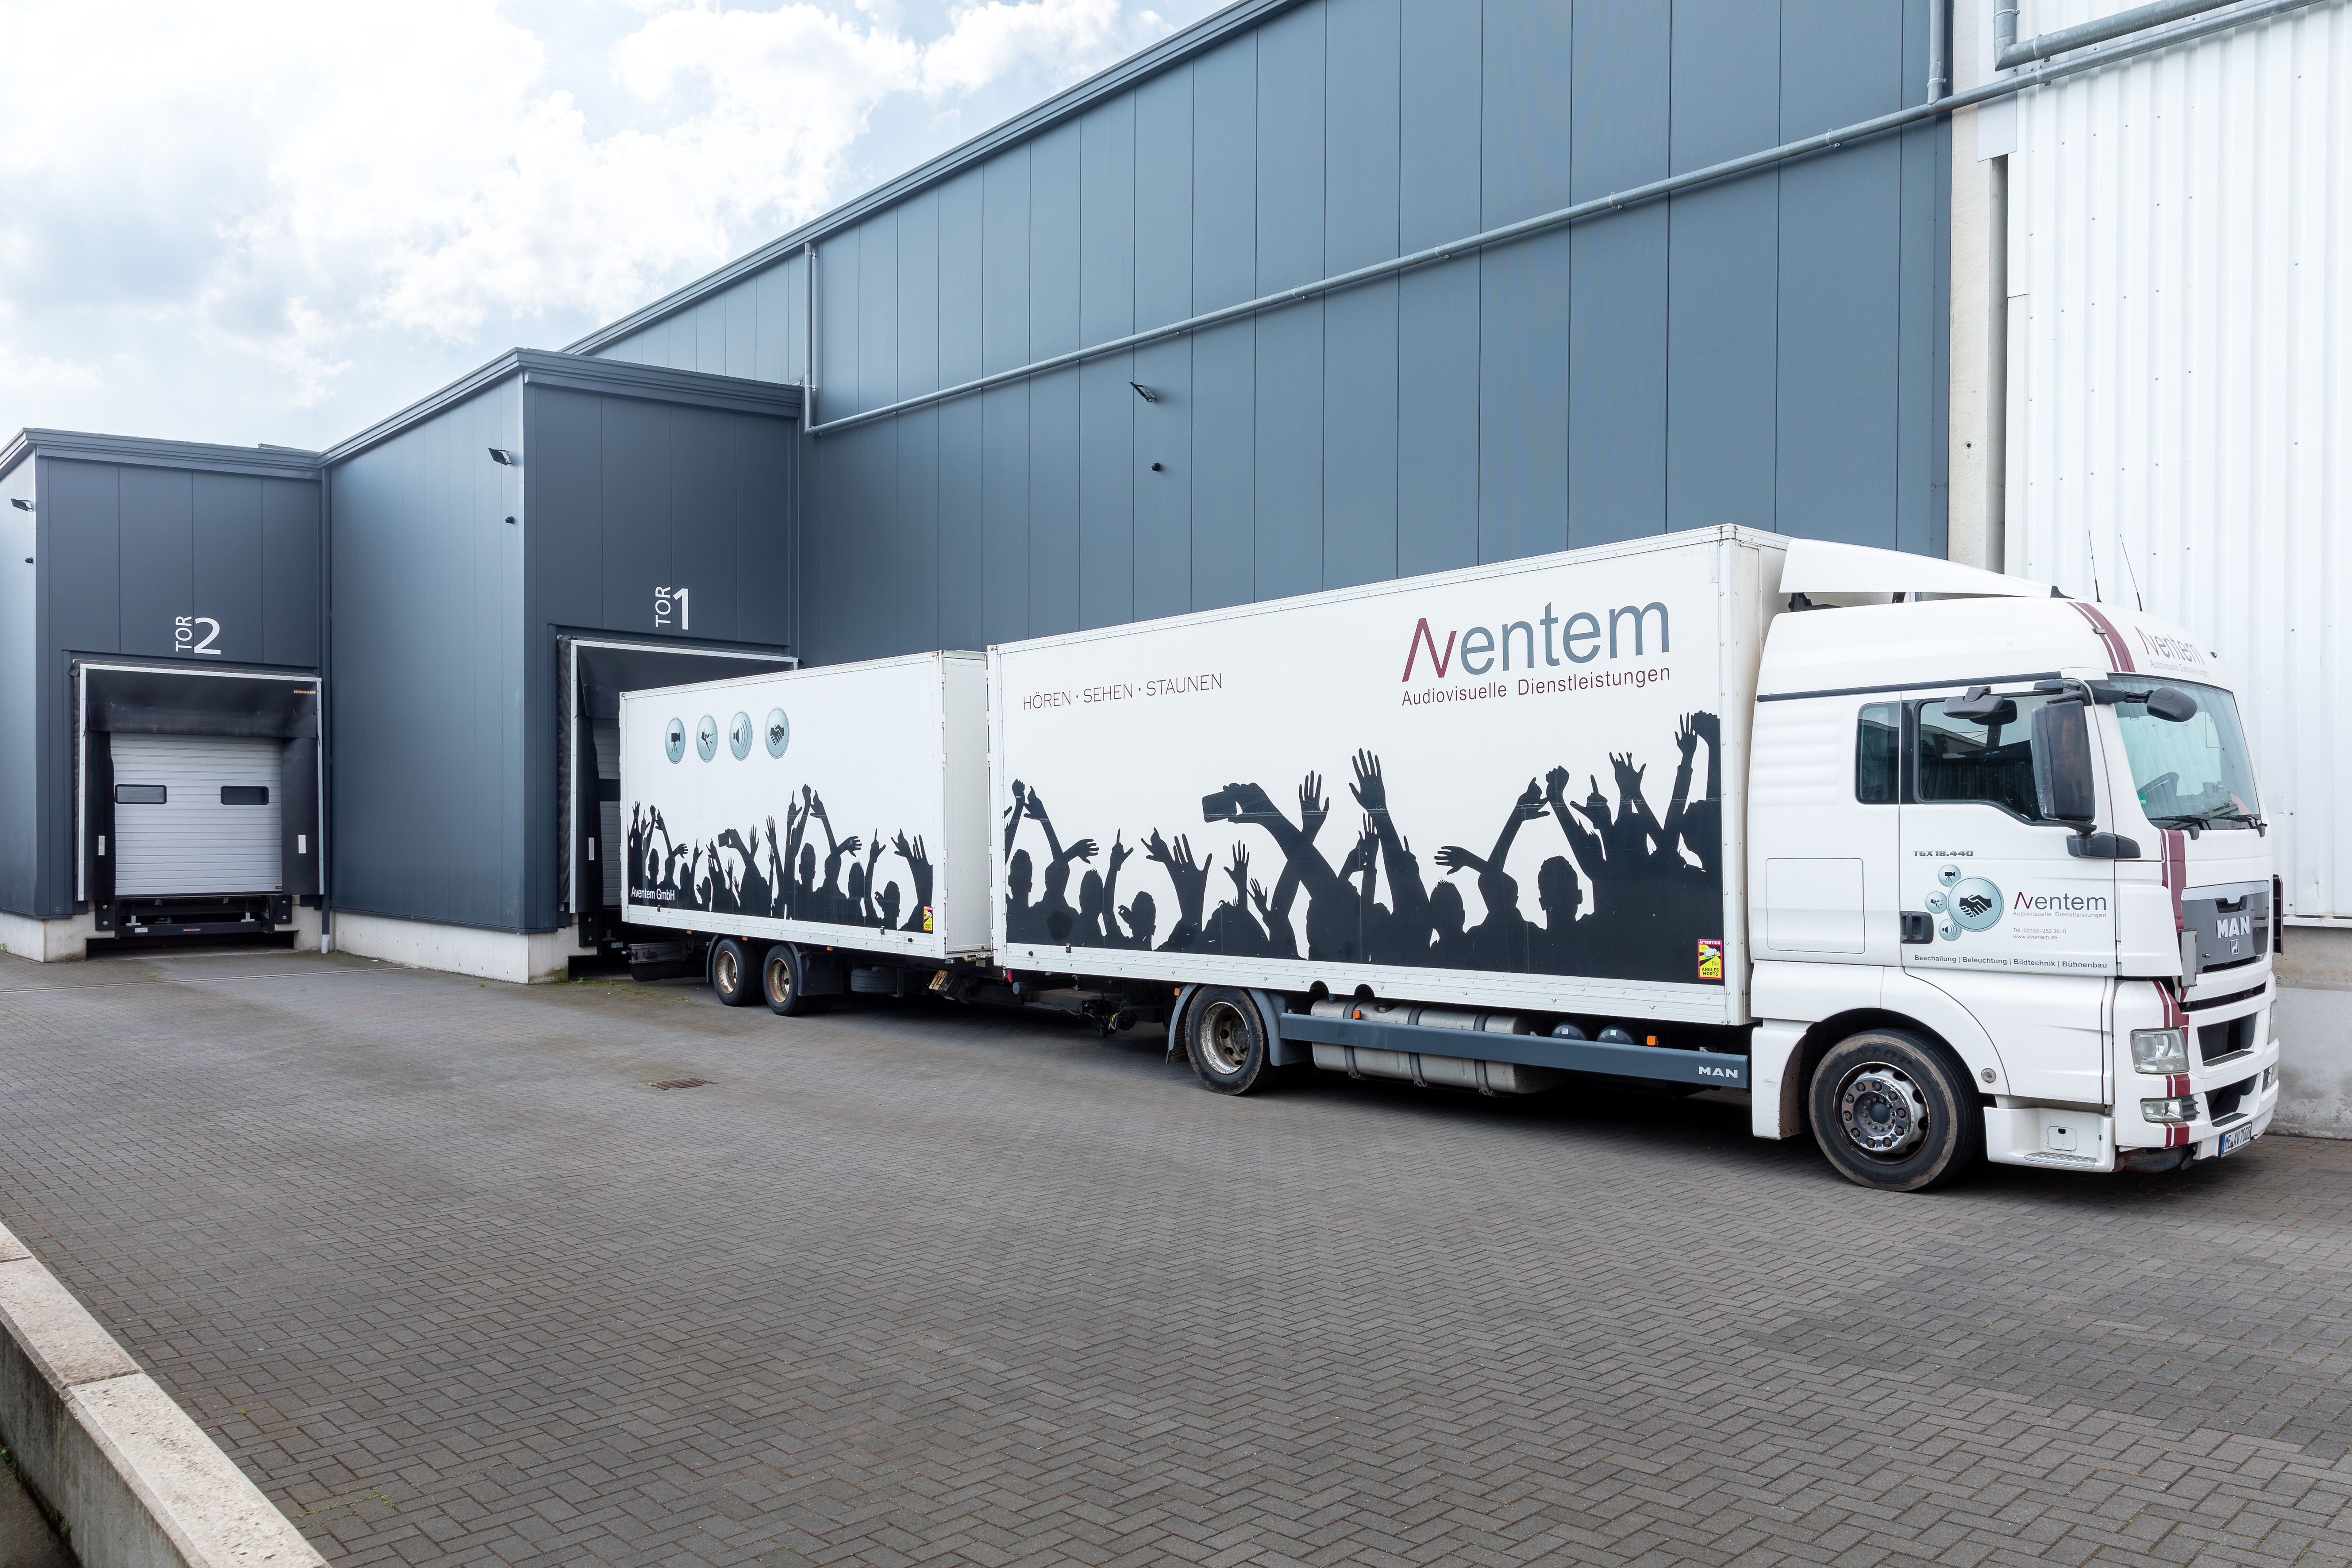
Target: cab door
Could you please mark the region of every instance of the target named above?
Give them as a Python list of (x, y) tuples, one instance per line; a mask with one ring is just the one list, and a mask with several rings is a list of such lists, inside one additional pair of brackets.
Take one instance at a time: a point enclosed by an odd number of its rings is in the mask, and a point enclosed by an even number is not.
[(2071, 829), (2041, 815), (2032, 758), (2032, 715), (2053, 696), (2024, 692), (2007, 697), (1982, 721), (1946, 713), (1945, 697), (1913, 697), (1906, 701), (1906, 757), (1898, 876), (1906, 931), (1903, 963), (1908, 969), (2104, 977), (2115, 972), (2116, 907), (2114, 861), (2070, 855)]

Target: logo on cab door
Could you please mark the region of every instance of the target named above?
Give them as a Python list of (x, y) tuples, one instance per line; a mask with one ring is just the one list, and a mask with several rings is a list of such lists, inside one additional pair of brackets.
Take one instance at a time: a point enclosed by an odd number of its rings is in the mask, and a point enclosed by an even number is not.
[(1926, 894), (1926, 909), (1936, 917), (1938, 935), (1947, 942), (1957, 941), (1963, 931), (1985, 931), (1999, 922), (2003, 911), (2003, 896), (1999, 887), (1988, 879), (1965, 875), (1958, 867), (1948, 864), (1938, 869), (1939, 888)]

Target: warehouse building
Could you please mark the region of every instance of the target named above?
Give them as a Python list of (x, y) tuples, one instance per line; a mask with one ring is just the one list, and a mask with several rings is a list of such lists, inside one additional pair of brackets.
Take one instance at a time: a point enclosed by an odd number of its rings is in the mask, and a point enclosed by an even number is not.
[[(1683, 0), (1672, 6), (1507, 0), (1245, 0), (555, 354), (518, 351), (319, 457), (190, 447), (314, 498), (311, 640), (237, 653), (253, 674), (322, 675), (326, 919), (346, 948), (509, 979), (552, 975), (609, 935), (605, 727), (615, 690), (755, 663), (833, 662), (1096, 626), (1719, 522), (1898, 548), (2045, 577), (2079, 595), (2139, 593), (2246, 670), (2297, 923), (2352, 926), (2330, 745), (2290, 721), (2334, 692), (2343, 325), (2338, 170), (2342, 0), (2249, 0), (2205, 16), (2164, 4), (2099, 22), (2089, 0), (2039, 0), (2021, 16), (1990, 0)], [(28, 741), (0, 789), (40, 805), (0, 874), (12, 937), (61, 957), (95, 926), (69, 672), (123, 642), (49, 622), (50, 564), (13, 590), (0, 727)], [(12, 541), (75, 504), (35, 495), (76, 438), (30, 433), (11, 448)], [(142, 656), (184, 673), (212, 655), (174, 644)], [(2172, 389), (2125, 406), (2116, 387)]]

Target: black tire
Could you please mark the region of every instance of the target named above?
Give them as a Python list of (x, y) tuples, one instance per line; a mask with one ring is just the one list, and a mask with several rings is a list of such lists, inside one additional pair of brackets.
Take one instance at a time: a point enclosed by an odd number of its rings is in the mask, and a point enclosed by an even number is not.
[(1201, 990), (1185, 1011), (1181, 1027), (1185, 1047), (1194, 1071), (1204, 1087), (1220, 1093), (1238, 1096), (1265, 1086), (1271, 1075), (1271, 1051), (1265, 1021), (1253, 998), (1244, 990), (1218, 987)]
[(777, 943), (766, 952), (759, 971), (761, 994), (772, 1012), (783, 1016), (803, 1016), (824, 1011), (830, 998), (808, 996), (804, 987), (805, 970), (801, 952), (790, 943)]
[(714, 942), (709, 962), (710, 983), (722, 1004), (731, 1006), (745, 1006), (759, 999), (758, 977), (761, 955), (758, 944), (750, 944), (730, 936)]
[(1915, 1192), (1943, 1184), (1971, 1170), (1983, 1157), (1982, 1111), (1967, 1076), (1941, 1047), (1916, 1035), (1897, 1029), (1872, 1029), (1850, 1037), (1831, 1048), (1816, 1068), (1807, 1091), (1815, 1139), (1832, 1164), (1853, 1183), (1881, 1191)]

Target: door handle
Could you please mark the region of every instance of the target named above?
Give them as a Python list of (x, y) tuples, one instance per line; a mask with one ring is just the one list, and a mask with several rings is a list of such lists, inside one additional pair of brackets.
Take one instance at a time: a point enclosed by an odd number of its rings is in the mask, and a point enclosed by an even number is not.
[(1902, 911), (1900, 915), (1900, 942), (1905, 944), (1931, 944), (1935, 936), (1933, 915), (1919, 911)]

